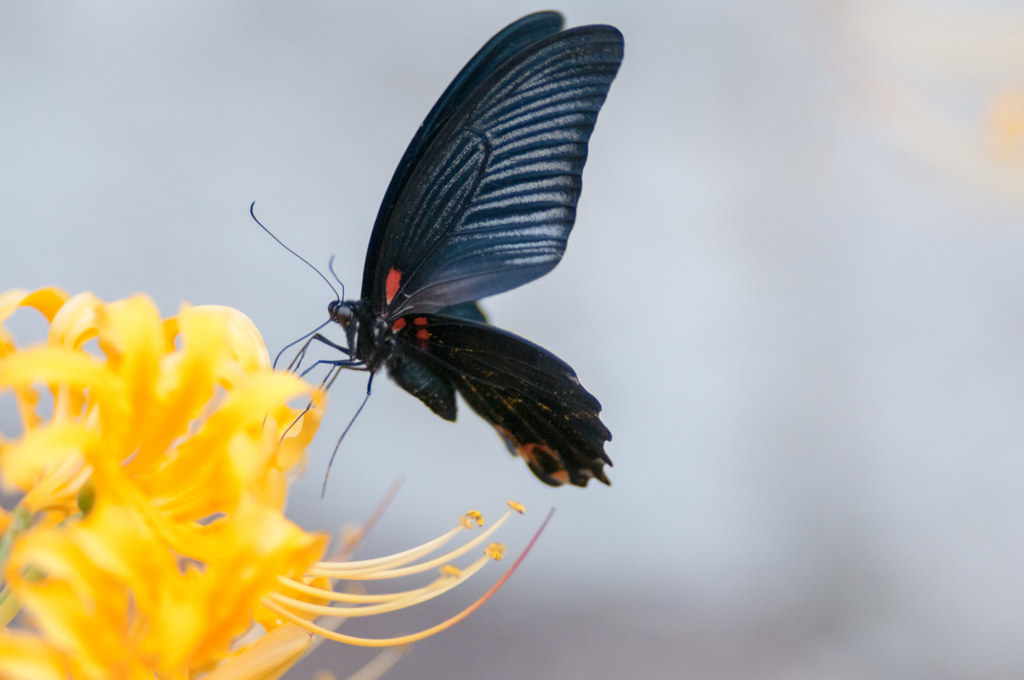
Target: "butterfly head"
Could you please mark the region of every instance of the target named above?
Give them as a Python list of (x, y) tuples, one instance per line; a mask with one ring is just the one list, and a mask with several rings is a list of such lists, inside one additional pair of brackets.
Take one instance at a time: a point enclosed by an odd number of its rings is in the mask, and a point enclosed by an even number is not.
[(354, 314), (351, 303), (335, 300), (328, 304), (328, 312), (331, 319), (340, 324), (343, 328), (347, 328)]
[(374, 313), (370, 305), (361, 300), (349, 301), (341, 301), (335, 300), (328, 304), (328, 311), (331, 320), (341, 325), (345, 331), (352, 357), (365, 363), (371, 371), (375, 371), (381, 363), (387, 359), (390, 349), (388, 327), (384, 320)]

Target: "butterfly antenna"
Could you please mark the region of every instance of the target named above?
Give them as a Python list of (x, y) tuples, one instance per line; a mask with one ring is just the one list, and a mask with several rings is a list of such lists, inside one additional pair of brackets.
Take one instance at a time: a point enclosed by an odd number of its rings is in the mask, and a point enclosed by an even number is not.
[(327, 284), (335, 294), (336, 298), (340, 301), (337, 291), (325, 276), (314, 266), (304, 258), (286, 245), (258, 220), (254, 213), (254, 209), (255, 201), (250, 205), (250, 214), (253, 220), (269, 235), (280, 245), (316, 272)]
[(333, 262), (336, 256), (332, 254), (329, 260), (329, 269), (332, 274), (341, 287), (342, 291), (341, 297), (341, 301), (344, 302), (345, 296), (345, 287), (343, 283), (337, 275), (333, 268)]
[(371, 373), (368, 382), (366, 396), (354, 415), (342, 433), (338, 440), (330, 458), (325, 474), (321, 492), (321, 499), (323, 499), (325, 494), (327, 484), (333, 462), (343, 440), (368, 401), (371, 393), (373, 378), (375, 374)]

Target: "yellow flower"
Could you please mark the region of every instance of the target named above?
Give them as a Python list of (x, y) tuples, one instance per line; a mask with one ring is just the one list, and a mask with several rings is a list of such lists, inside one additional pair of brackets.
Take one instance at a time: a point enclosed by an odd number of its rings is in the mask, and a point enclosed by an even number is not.
[[(21, 306), (35, 308), (51, 322), (45, 346), (19, 350), (11, 334), (0, 325), (0, 387), (13, 392), (22, 416), (22, 434), (15, 440), (0, 437), (0, 469), (6, 489), (24, 494), (14, 511), (0, 515), (0, 559), (6, 586), (0, 594), (0, 623), (7, 624), (24, 607), (23, 628), (0, 633), (0, 678), (211, 678), (278, 678), (310, 648), (315, 634), (348, 643), (375, 646), (404, 645), (447, 627), (476, 608), (484, 598), (453, 619), (413, 636), (372, 641), (341, 635), (311, 621), (322, 616), (350, 618), (396, 610), (444, 593), (505, 552), (497, 543), (487, 547), (485, 555), (461, 571), (448, 563), (486, 540), (508, 516), (448, 555), (415, 564), (459, 533), (484, 523), (478, 513), (469, 513), (456, 528), (435, 541), (394, 556), (356, 562), (320, 562), (328, 537), (303, 531), (283, 515), (288, 483), (301, 471), (306, 449), (321, 420), (326, 395), (292, 374), (272, 371), (262, 338), (247, 317), (230, 308), (183, 306), (178, 315), (162, 321), (154, 305), (142, 295), (105, 305), (89, 293), (71, 297), (53, 287), (33, 292), (13, 291), (0, 295), (0, 324)], [(381, 580), (440, 568), (442, 575), (426, 587), (384, 595), (338, 593), (334, 580)], [(40, 412), (52, 400), (52, 414)]]

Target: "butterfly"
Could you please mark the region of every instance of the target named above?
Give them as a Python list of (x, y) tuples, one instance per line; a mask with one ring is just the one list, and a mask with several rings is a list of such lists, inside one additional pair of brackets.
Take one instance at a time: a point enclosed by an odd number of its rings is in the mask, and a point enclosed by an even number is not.
[(464, 67), (434, 105), (407, 148), (386, 191), (370, 237), (359, 300), (334, 300), (328, 307), (330, 318), (344, 328), (348, 346), (332, 345), (350, 357), (332, 364), (370, 371), (371, 377), (383, 366), (392, 380), (446, 420), (456, 420), (456, 394), (496, 429), (511, 452), (521, 457), (541, 482), (585, 486), (591, 478), (610, 484), (603, 467), (612, 463), (603, 446), (612, 436), (599, 417), (601, 405), (581, 384), (572, 368), (547, 350), (488, 324), (476, 301), (517, 287), (550, 272), (561, 259), (573, 225), (590, 135), (623, 56), (623, 36), (614, 26), (592, 25), (562, 31), (563, 17), (554, 11), (526, 15), (494, 36)]

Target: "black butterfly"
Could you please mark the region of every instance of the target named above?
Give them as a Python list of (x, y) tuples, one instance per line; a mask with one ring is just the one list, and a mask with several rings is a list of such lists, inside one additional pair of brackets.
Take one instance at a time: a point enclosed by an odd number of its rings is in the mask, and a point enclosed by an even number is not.
[(385, 365), (392, 379), (446, 420), (456, 420), (456, 392), (501, 434), (509, 450), (520, 455), (543, 483), (585, 486), (592, 477), (609, 484), (602, 466), (612, 464), (603, 447), (612, 435), (599, 419), (600, 403), (581, 386), (574, 371), (557, 357), (526, 340), (488, 325), (475, 301), (519, 286), (549, 272), (561, 260), (574, 220), (589, 140), (598, 114), (623, 57), (623, 36), (614, 27), (595, 25), (562, 31), (563, 18), (556, 12), (529, 14), (498, 33), (470, 60), (434, 105), (401, 159), (380, 207), (367, 250), (360, 301), (332, 301), (328, 313), (346, 330), (349, 360), (330, 363), (374, 371)]

